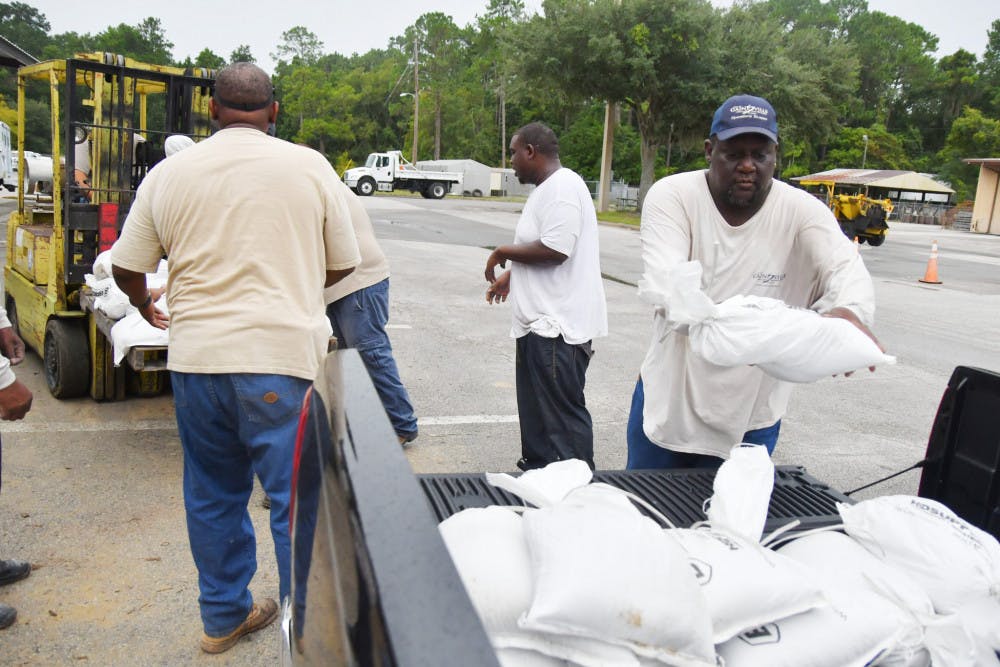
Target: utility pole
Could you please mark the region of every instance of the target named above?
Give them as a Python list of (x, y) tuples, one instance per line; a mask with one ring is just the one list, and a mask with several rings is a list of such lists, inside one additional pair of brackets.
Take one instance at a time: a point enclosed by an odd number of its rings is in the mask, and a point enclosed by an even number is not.
[(868, 148), (869, 138), (867, 134), (863, 134), (864, 149), (863, 154), (863, 158), (861, 168), (863, 169), (865, 168), (867, 153)]
[(418, 41), (415, 36), (413, 48), (414, 82), (414, 93), (413, 97), (414, 101), (413, 138), (412, 147), (412, 158), (411, 162), (415, 165), (418, 159), (418, 140), (419, 136), (418, 131), (419, 109), (419, 72), (418, 49)]
[(612, 163), (615, 127), (618, 121), (618, 107), (616, 103), (606, 102), (601, 165), (598, 186), (598, 200), (597, 211), (602, 212), (609, 211), (610, 201), (610, 184), (612, 172)]

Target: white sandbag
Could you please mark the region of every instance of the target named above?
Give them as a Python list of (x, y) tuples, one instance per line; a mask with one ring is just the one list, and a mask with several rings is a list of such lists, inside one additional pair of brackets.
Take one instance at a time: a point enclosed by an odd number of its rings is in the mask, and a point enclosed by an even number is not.
[(653, 521), (641, 515), (633, 506), (622, 504), (622, 496), (593, 484), (569, 493), (561, 503), (525, 514), (524, 525), (534, 574), (534, 592), (531, 607), (519, 622), (521, 629), (595, 639), (628, 648), (638, 655), (659, 660), (671, 665), (715, 665), (715, 656), (711, 639), (711, 625), (704, 598), (682, 547)]
[(554, 634), (536, 631), (524, 630), (514, 633), (504, 632), (491, 635), (491, 640), (497, 651), (515, 650), (528, 651), (555, 661), (579, 667), (640, 667), (639, 659), (629, 648), (597, 639), (561, 634)]
[(703, 529), (676, 529), (667, 531), (685, 548), (706, 601), (713, 628), (713, 642), (719, 644), (745, 631), (827, 604), (825, 596), (806, 568), (799, 563), (741, 536), (707, 528)]
[(110, 250), (105, 250), (96, 256), (93, 266), (93, 274), (97, 280), (112, 279), (112, 266)]
[(717, 651), (728, 667), (861, 667), (878, 664), (877, 659), (898, 643), (895, 613), (898, 609), (879, 595), (860, 591), (856, 596), (835, 607), (820, 607), (741, 634), (717, 647)]
[(713, 305), (701, 287), (701, 262), (694, 261), (680, 264), (670, 273), (669, 288), (645, 286), (639, 293), (651, 302), (661, 299), (665, 302), (669, 319), (676, 327), (687, 326), (690, 345), (693, 352), (711, 363), (722, 366), (754, 365), (773, 377), (790, 382), (804, 383), (872, 366), (895, 363), (895, 358), (882, 352), (872, 340), (855, 326), (842, 318), (824, 317), (813, 311), (791, 307), (776, 299), (754, 296), (735, 296)]
[(890, 566), (906, 572), (927, 592), (938, 613), (953, 613), (972, 600), (989, 599), (1000, 606), (1000, 545), (994, 537), (960, 518), (942, 503), (924, 498), (900, 495), (880, 497), (863, 501), (853, 505), (837, 504), (847, 533), (871, 552), (883, 558)]
[(593, 479), (593, 472), (587, 463), (578, 459), (570, 459), (551, 463), (543, 468), (526, 471), (517, 477), (502, 473), (485, 473), (486, 481), (492, 485), (510, 492), (537, 507), (545, 507), (560, 501), (572, 490), (586, 485)]
[[(114, 324), (111, 329), (111, 335), (113, 346), (114, 365), (119, 366), (124, 357), (133, 346), (167, 346), (169, 339), (169, 330), (159, 329), (149, 324), (135, 308), (128, 306), (128, 313)], [(166, 314), (169, 314), (166, 304), (166, 298), (164, 294), (154, 305)]]
[(774, 466), (765, 446), (750, 444), (738, 444), (732, 448), (729, 458), (719, 468), (713, 482), (713, 495), (709, 500), (706, 512), (708, 520), (713, 527), (741, 535), (755, 542), (759, 542), (762, 536), (774, 483)]
[(564, 660), (550, 657), (532, 650), (516, 648), (497, 648), (496, 655), (501, 667), (569, 667), (569, 663)]
[(484, 508), (472, 508), (456, 513), (439, 524), (439, 530), (467, 592), (488, 634), (518, 630), (518, 619), (528, 608), (532, 599), (532, 582), (531, 563), (521, 515), (506, 507), (492, 506)]

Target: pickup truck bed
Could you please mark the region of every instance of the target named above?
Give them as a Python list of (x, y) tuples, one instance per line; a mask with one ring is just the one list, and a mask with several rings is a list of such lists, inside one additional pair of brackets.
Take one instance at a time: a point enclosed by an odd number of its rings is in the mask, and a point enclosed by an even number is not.
[[(702, 503), (713, 494), (714, 470), (652, 470), (634, 471), (595, 471), (594, 481), (608, 484), (633, 493), (649, 503), (679, 527), (687, 527), (706, 518)], [(835, 502), (853, 503), (850, 498), (807, 474), (804, 468), (795, 466), (777, 466), (765, 533), (772, 531), (794, 520), (801, 522), (794, 530), (806, 530), (840, 523)], [(494, 505), (522, 505), (523, 501), (507, 492), (490, 485), (483, 474), (426, 474), (416, 476), (437, 520), (441, 521), (466, 508)]]
[[(304, 408), (294, 464), (291, 517), (292, 590), (283, 612), (285, 665), (496, 666), (497, 659), (439, 533), (437, 523), (461, 509), (492, 504), (521, 504), (518, 499), (487, 484), (482, 473), (415, 475), (398, 443), (357, 351), (343, 350), (327, 355)], [(945, 392), (930, 437), (920, 495), (945, 501), (965, 518), (996, 535), (1000, 532), (1000, 426), (995, 416), (1000, 409), (1000, 374), (959, 366)], [(713, 470), (598, 471), (595, 479), (635, 492), (682, 527), (704, 519), (702, 502), (712, 495)], [(766, 531), (771, 531), (797, 518), (800, 530), (838, 523), (835, 502), (851, 502), (848, 497), (807, 474), (802, 467), (777, 466)]]

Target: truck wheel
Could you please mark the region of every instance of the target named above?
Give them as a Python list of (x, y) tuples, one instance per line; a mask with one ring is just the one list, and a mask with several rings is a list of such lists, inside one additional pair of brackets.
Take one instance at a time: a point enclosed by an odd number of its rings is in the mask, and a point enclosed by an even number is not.
[(368, 196), (372, 195), (376, 188), (375, 181), (370, 177), (363, 177), (358, 182), (356, 188), (357, 193), (362, 196)]
[(483, 196), (483, 192), (479, 189), (475, 189), (471, 194), (475, 197), (481, 197)]
[(440, 182), (432, 182), (427, 188), (428, 198), (441, 199), (447, 194), (448, 189), (444, 183)]
[(57, 319), (50, 319), (46, 326), (44, 341), (44, 368), (47, 385), (53, 396), (59, 399), (79, 397), (88, 392), (90, 381), (90, 361), (87, 334), (80, 322)]
[(867, 241), (871, 246), (876, 247), (880, 246), (884, 243), (885, 237), (884, 235), (873, 236), (875, 235), (866, 237)]

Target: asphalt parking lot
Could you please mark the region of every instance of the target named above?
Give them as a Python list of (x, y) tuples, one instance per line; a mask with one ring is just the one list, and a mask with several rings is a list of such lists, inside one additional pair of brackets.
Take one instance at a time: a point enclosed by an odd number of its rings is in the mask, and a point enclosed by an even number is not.
[[(0, 601), (19, 608), (19, 623), (0, 634), (4, 665), (274, 665), (278, 654), (277, 630), (259, 633), (220, 657), (203, 656), (196, 646), (200, 631), (195, 572), (187, 546), (180, 487), (181, 459), (170, 396), (102, 404), (86, 399), (56, 401), (47, 394), (37, 354), (16, 370), (37, 396), (33, 410), (23, 422), (0, 424), (3, 441), (3, 492), (0, 496), (0, 557), (30, 560), (36, 568), (31, 578), (0, 590)], [(860, 249), (874, 275), (879, 309), (875, 330), (889, 351), (899, 357), (898, 365), (797, 387), (778, 445), (775, 463), (803, 465), (813, 475), (845, 490), (906, 467), (921, 458), (938, 401), (954, 365), (967, 364), (1000, 370), (1000, 237), (985, 237), (927, 226), (896, 225), (884, 247)], [(488, 251), (472, 232), (486, 230), (493, 239), (512, 238), (518, 204), (446, 199), (440, 202), (379, 196), (365, 200), (393, 269), (390, 331), (400, 368), (420, 418), (420, 438), (406, 454), (416, 472), (511, 471), (519, 452), (514, 381), (514, 350), (507, 307), (486, 305), (482, 272)], [(650, 336), (650, 314), (634, 295), (638, 244), (636, 230), (604, 225), (601, 236), (609, 311), (610, 335), (596, 342), (586, 393), (595, 424), (597, 463), (604, 469), (624, 466), (624, 434), (632, 388)], [(255, 500), (251, 512), (260, 541), (255, 595), (275, 595), (277, 583), (264, 512)], [(923, 274), (931, 239), (940, 242), (942, 286), (927, 286), (916, 281)], [(916, 492), (917, 473), (909, 473), (860, 495)]]

